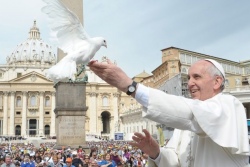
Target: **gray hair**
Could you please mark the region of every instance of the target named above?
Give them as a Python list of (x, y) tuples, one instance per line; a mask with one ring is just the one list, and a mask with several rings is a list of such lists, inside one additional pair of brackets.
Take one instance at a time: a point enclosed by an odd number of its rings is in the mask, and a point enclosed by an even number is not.
[(222, 79), (223, 80), (221, 85), (220, 88), (221, 93), (224, 89), (225, 87), (225, 79), (223, 75), (222, 74), (219, 69), (217, 69), (212, 63), (211, 66), (210, 65), (207, 69), (210, 74), (215, 77), (216, 76), (220, 76)]

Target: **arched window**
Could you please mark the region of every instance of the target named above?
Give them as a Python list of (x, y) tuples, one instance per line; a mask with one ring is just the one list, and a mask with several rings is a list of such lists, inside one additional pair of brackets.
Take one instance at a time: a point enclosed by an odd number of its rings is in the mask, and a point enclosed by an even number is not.
[(103, 126), (103, 130), (102, 133), (110, 133), (110, 127), (111, 117), (110, 119), (111, 115), (109, 112), (105, 111), (101, 113), (101, 117)]
[(50, 98), (51, 97), (47, 96), (45, 98), (45, 106), (48, 107), (50, 106)]
[(21, 97), (19, 96), (17, 96), (16, 101), (16, 107), (21, 107)]
[(182, 73), (188, 74), (187, 73), (187, 72), (186, 68), (182, 68)]
[(102, 100), (103, 107), (104, 106), (108, 106), (108, 99), (105, 95)]
[(30, 105), (32, 106), (36, 106), (36, 96), (34, 95), (32, 95), (30, 99)]

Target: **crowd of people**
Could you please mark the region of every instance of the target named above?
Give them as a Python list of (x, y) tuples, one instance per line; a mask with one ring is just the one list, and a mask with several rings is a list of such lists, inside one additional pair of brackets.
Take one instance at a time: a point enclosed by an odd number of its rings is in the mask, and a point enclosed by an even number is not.
[(33, 143), (2, 143), (0, 147), (0, 163), (1, 167), (19, 167), (17, 166), (26, 167), (90, 167), (147, 167), (147, 155), (143, 153), (140, 149), (131, 146), (128, 142), (122, 141), (101, 141), (99, 142), (86, 142), (86, 146), (80, 146), (77, 148), (71, 148), (70, 146), (66, 146), (59, 149), (55, 149), (55, 142), (41, 143), (39, 147), (35, 147)]

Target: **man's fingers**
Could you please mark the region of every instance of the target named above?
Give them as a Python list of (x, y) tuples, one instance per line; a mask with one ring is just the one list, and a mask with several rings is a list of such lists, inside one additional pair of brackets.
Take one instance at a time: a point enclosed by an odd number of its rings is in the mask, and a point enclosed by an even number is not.
[(145, 129), (141, 130), (143, 131), (146, 137), (147, 138), (151, 138), (151, 136), (149, 132)]
[(91, 65), (96, 62), (98, 62), (98, 60), (91, 60), (87, 65), (87, 66)]
[(152, 144), (152, 140), (153, 140), (149, 132), (145, 129), (143, 129), (143, 131), (147, 139), (149, 139), (149, 144), (151, 145)]
[(136, 136), (132, 136), (132, 139), (136, 142), (138, 143), (141, 142), (142, 139)]
[(107, 59), (107, 63), (109, 64), (113, 64), (110, 59)]
[(138, 147), (139, 149), (139, 147), (138, 143), (137, 143), (133, 141), (131, 142), (128, 143), (128, 144), (134, 147)]

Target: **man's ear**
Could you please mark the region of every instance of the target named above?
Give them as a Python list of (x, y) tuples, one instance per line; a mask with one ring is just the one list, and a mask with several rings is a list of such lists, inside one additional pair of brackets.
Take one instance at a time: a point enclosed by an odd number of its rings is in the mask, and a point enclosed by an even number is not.
[(223, 82), (223, 78), (220, 76), (216, 76), (215, 79), (214, 89), (216, 90), (220, 89), (221, 86)]

